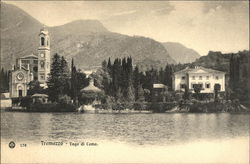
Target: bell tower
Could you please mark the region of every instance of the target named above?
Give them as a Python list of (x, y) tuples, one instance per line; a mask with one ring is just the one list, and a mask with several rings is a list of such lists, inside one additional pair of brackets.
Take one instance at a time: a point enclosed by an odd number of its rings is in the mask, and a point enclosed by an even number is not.
[(46, 82), (48, 78), (48, 76), (50, 72), (50, 39), (48, 31), (44, 26), (40, 31), (39, 36), (39, 40), (38, 57), (38, 80), (44, 87), (46, 86)]

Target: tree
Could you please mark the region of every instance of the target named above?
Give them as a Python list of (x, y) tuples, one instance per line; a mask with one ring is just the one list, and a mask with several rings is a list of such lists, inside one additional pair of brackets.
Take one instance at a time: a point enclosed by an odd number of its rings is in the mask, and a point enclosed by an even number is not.
[(48, 87), (48, 91), (49, 99), (52, 101), (56, 101), (58, 98), (59, 94), (61, 94), (61, 82), (60, 78), (61, 74), (61, 60), (60, 56), (56, 53), (53, 57), (53, 61), (51, 67), (50, 74), (47, 83)]
[(145, 102), (144, 90), (143, 89), (141, 83), (138, 88), (138, 97), (137, 101), (140, 102)]
[(111, 72), (112, 70), (112, 66), (110, 57), (109, 56), (107, 67), (109, 74), (113, 73)]
[(9, 89), (9, 71), (5, 71), (4, 68), (2, 68), (0, 74), (0, 92), (7, 92)]
[(185, 85), (185, 91), (183, 97), (185, 100), (189, 99), (190, 94), (189, 91), (188, 87), (189, 86)]
[(123, 96), (120, 88), (118, 88), (116, 94), (115, 95), (116, 101), (117, 103), (121, 103), (122, 101)]
[(198, 100), (200, 92), (202, 88), (203, 87), (199, 84), (194, 84), (194, 92), (196, 93), (196, 97)]
[(77, 72), (76, 67), (75, 67), (73, 58), (72, 57), (71, 68), (71, 98), (73, 99), (74, 103), (76, 103), (78, 94), (78, 89), (77, 91), (78, 87), (77, 89), (78, 85)]
[(221, 85), (219, 84), (215, 84), (214, 87), (215, 99), (214, 100), (215, 102), (218, 101), (218, 93), (221, 89)]
[(133, 82), (135, 93), (135, 100), (139, 99), (139, 93), (140, 81), (140, 77), (139, 68), (136, 66), (134, 70), (133, 77)]
[(128, 88), (127, 95), (127, 101), (130, 102), (130, 103), (135, 101), (135, 97), (133, 85), (131, 84), (130, 83)]
[(70, 80), (69, 71), (68, 67), (67, 62), (64, 58), (65, 57), (61, 57), (57, 54), (56, 53), (53, 57), (53, 62), (52, 62), (50, 74), (47, 82), (48, 86), (48, 91), (49, 97), (51, 101), (58, 101), (59, 95), (65, 95), (63, 94), (70, 95), (71, 95), (70, 90)]
[(61, 85), (60, 90), (62, 94), (64, 94), (71, 95), (70, 90), (70, 73), (69, 69), (68, 64), (64, 57), (62, 55), (61, 60), (61, 65), (60, 63), (61, 73), (60, 77)]
[(45, 89), (44, 89), (40, 86), (40, 82), (37, 80), (33, 80), (35, 81), (31, 81), (28, 85), (29, 89), (28, 90), (27, 95), (32, 95), (37, 93), (41, 94), (45, 94), (46, 93)]

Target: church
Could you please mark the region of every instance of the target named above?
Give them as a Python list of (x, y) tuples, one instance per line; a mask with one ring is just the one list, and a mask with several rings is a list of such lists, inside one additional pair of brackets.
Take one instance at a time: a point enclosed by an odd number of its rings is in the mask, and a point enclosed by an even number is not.
[(30, 81), (37, 80), (39, 81), (41, 86), (45, 88), (47, 87), (46, 82), (50, 72), (50, 39), (48, 30), (44, 27), (40, 30), (39, 37), (39, 43), (38, 50), (37, 54), (32, 54), (21, 57), (16, 60), (16, 65), (13, 65), (10, 74), (9, 86), (10, 92), (10, 97), (13, 98), (18, 97), (22, 97), (27, 95), (28, 85)]

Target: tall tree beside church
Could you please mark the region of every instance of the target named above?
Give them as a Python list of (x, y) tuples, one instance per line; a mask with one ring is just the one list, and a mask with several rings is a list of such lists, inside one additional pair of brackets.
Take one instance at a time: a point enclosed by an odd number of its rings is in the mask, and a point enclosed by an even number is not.
[(47, 84), (48, 86), (48, 94), (51, 101), (57, 101), (59, 95), (61, 91), (60, 92), (61, 84), (60, 78), (61, 72), (61, 61), (60, 56), (56, 53), (53, 57), (53, 61), (51, 67), (50, 73)]
[(69, 70), (67, 65), (67, 61), (62, 57), (61, 57), (56, 53), (53, 57), (53, 62), (52, 62), (50, 74), (47, 82), (48, 86), (48, 91), (49, 97), (51, 101), (58, 101), (59, 95), (62, 95), (66, 94), (70, 95), (69, 90)]
[(69, 69), (68, 64), (64, 57), (62, 55), (61, 60), (61, 65), (60, 63), (61, 71), (61, 77), (60, 75), (61, 83), (62, 84), (61, 87), (62, 94), (66, 94), (68, 95), (72, 94), (70, 92), (70, 73)]
[(7, 92), (9, 89), (9, 72), (4, 70), (4, 68), (2, 68), (0, 74), (0, 92)]

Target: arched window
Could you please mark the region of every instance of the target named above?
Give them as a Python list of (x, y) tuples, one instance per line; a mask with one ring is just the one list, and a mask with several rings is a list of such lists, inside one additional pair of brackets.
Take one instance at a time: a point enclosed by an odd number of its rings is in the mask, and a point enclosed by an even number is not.
[(45, 44), (45, 38), (43, 37), (41, 37), (41, 46), (44, 46)]

